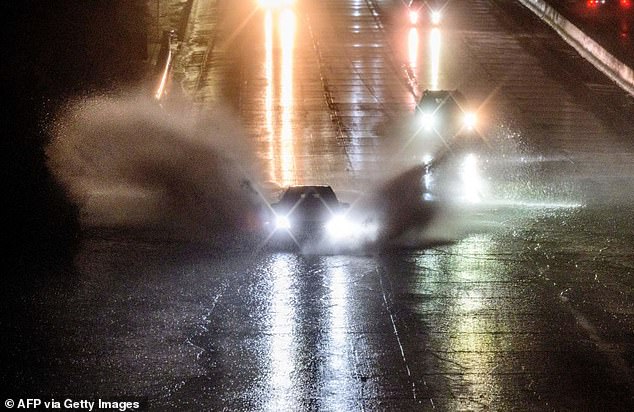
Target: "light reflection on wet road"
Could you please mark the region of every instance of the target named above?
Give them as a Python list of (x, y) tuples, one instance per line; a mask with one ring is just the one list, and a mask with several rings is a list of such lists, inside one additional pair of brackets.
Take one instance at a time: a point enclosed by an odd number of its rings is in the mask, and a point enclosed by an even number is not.
[[(110, 397), (125, 395), (147, 398), (155, 409), (234, 410), (558, 410), (627, 409), (632, 406), (633, 300), (632, 212), (630, 206), (596, 200), (589, 195), (608, 193), (621, 200), (630, 196), (600, 183), (633, 176), (632, 147), (624, 138), (634, 136), (628, 101), (522, 10), (494, 1), (450, 2), (440, 27), (410, 27), (402, 18), (402, 2), (385, 0), (300, 2), (292, 9), (257, 9), (249, 2), (196, 0), (190, 36), (182, 51), (181, 84), (200, 110), (219, 102), (229, 105), (242, 120), (270, 184), (331, 184), (340, 192), (361, 190), (368, 184), (421, 161), (421, 154), (406, 146), (412, 136), (399, 134), (422, 89), (459, 88), (478, 102), (489, 123), (482, 130), (501, 150), (487, 160), (494, 175), (486, 177), (496, 194), (477, 205), (440, 218), (434, 230), (446, 241), (414, 248), (345, 256), (327, 256), (194, 248), (189, 245), (136, 241), (113, 236), (87, 238), (77, 260), (77, 277), (63, 285), (51, 285), (41, 290), (41, 316), (55, 333), (50, 346), (51, 372), (44, 380), (49, 393)], [(591, 100), (614, 103), (607, 113), (587, 102)], [(605, 161), (618, 151), (623, 159), (619, 169)], [(596, 164), (608, 164), (595, 179)], [(575, 67), (559, 67), (558, 57)], [(479, 181), (462, 182), (474, 190)], [(543, 52), (540, 41), (552, 47)], [(620, 128), (609, 121), (617, 116)]]
[[(510, 183), (492, 181), (494, 202), (477, 210), (464, 228), (453, 220), (439, 222), (439, 232), (456, 231), (465, 237), (456, 243), (415, 252), (402, 252), (376, 257), (333, 257), (272, 255), (269, 264), (254, 267), (269, 267), (270, 310), (267, 342), (270, 348), (264, 381), (256, 383), (265, 395), (258, 398), (269, 409), (338, 410), (393, 409), (518, 409), (619, 407), (632, 402), (630, 384), (628, 357), (630, 321), (607, 322), (604, 316), (593, 316), (611, 344), (593, 348), (586, 329), (575, 326), (579, 321), (578, 304), (597, 314), (587, 303), (613, 299), (599, 292), (601, 281), (590, 287), (584, 277), (599, 270), (600, 265), (572, 274), (567, 267), (590, 264), (597, 256), (589, 245), (573, 251), (568, 246), (579, 230), (592, 233), (591, 216), (612, 212), (578, 212), (585, 195), (548, 188), (552, 178), (529, 162), (527, 174), (514, 172)], [(585, 122), (587, 108), (572, 102), (562, 87), (536, 77), (535, 68), (543, 65), (521, 41), (512, 45), (502, 27), (510, 20), (486, 2), (473, 3), (474, 10), (452, 4), (444, 10), (441, 27), (431, 27), (428, 21), (415, 28), (402, 23), (398, 1), (300, 3), (292, 12), (298, 23), (282, 23), (282, 12), (268, 10), (254, 16), (254, 26), (264, 16), (265, 115), (271, 180), (281, 185), (292, 183), (329, 183), (341, 190), (354, 189), (395, 163), (412, 164), (395, 156), (412, 136), (393, 136), (395, 123), (407, 117), (422, 89), (457, 88), (480, 100), (485, 122), (482, 132), (503, 148), (494, 161), (532, 157), (531, 150), (540, 150), (544, 123), (559, 139), (554, 147), (544, 152), (545, 159), (562, 150), (564, 159), (575, 159), (574, 144), (592, 139), (608, 148), (619, 139), (599, 121), (576, 130), (569, 121)], [(463, 176), (467, 199), (480, 199), (485, 183), (473, 161)], [(630, 309), (631, 281), (619, 281), (620, 303), (609, 311), (618, 320)], [(261, 89), (246, 87), (238, 108), (249, 121), (259, 116), (244, 108), (261, 101)], [(253, 393), (253, 385), (245, 382), (229, 403), (207, 400), (211, 405), (244, 407), (245, 394)], [(247, 35), (241, 51), (258, 57), (258, 36)], [(617, 259), (629, 259), (626, 237), (613, 244)], [(484, 45), (492, 46), (509, 61), (480, 56)], [(540, 105), (548, 114), (539, 119), (523, 109)], [(525, 100), (523, 90), (534, 90), (535, 82), (545, 89)], [(232, 324), (241, 320), (217, 316), (214, 322)], [(287, 38), (275, 45), (274, 34), (287, 31)], [(572, 233), (552, 231), (551, 225), (572, 228)], [(578, 292), (573, 309), (567, 294)], [(233, 368), (251, 368), (234, 360)], [(293, 58), (284, 48), (293, 43)], [(256, 121), (252, 133), (262, 136)], [(283, 96), (292, 89), (292, 103)], [(482, 18), (479, 26), (467, 19)], [(174, 397), (175, 405), (188, 395)], [(516, 61), (530, 61), (520, 69)], [(499, 69), (512, 70), (499, 77)], [(254, 83), (246, 74), (244, 84)], [(563, 100), (565, 117), (559, 115)], [(506, 123), (519, 125), (514, 131)]]
[[(179, 244), (168, 245), (93, 238), (86, 242), (78, 260), (76, 280), (45, 288), (40, 311), (47, 316), (47, 332), (56, 331), (49, 343), (49, 356), (56, 360), (72, 356), (73, 362), (51, 370), (46, 382), (49, 393), (120, 395), (149, 397), (154, 408), (256, 410), (339, 410), (496, 409), (586, 408), (623, 409), (628, 405), (628, 355), (631, 342), (632, 283), (623, 262), (632, 262), (631, 235), (616, 235), (603, 242), (612, 229), (594, 221), (605, 211), (586, 209), (569, 212), (538, 210), (528, 215), (507, 209), (505, 229), (471, 235), (457, 243), (371, 256), (325, 256), (278, 253), (213, 252)], [(633, 220), (622, 215), (612, 224), (632, 228)], [(582, 319), (597, 330), (591, 335), (579, 323)], [(576, 234), (581, 226), (587, 232), (583, 239)], [(566, 228), (555, 233), (544, 231), (560, 226)]]

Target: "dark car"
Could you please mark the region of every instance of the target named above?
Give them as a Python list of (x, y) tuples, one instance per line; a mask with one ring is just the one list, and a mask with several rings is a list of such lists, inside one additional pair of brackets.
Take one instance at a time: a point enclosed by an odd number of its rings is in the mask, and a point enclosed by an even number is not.
[(407, 4), (408, 19), (411, 25), (416, 25), (428, 16), (427, 18), (432, 25), (438, 25), (441, 20), (441, 11), (446, 3), (444, 2), (431, 2), (424, 0), (410, 0)]
[(278, 202), (271, 204), (272, 214), (265, 224), (270, 234), (270, 239), (274, 242), (291, 242), (300, 246), (308, 241), (331, 240), (335, 241), (355, 235), (355, 228), (348, 220), (346, 215), (350, 204), (340, 202), (330, 186), (317, 186), (291, 186), (284, 193)]
[(446, 199), (468, 199), (472, 202), (481, 197), (483, 192), (482, 186), (486, 179), (479, 175), (486, 172), (482, 167), (481, 156), (489, 152), (489, 145), (478, 132), (476, 115), (464, 95), (457, 90), (425, 90), (415, 110), (415, 121), (416, 135), (426, 166), (425, 181), (428, 198), (442, 197)]
[(425, 90), (421, 98), (416, 107), (416, 119), (418, 126), (419, 133), (426, 134), (435, 134), (440, 136), (446, 141), (458, 137), (469, 137), (476, 134), (477, 117), (474, 111), (470, 110), (469, 105), (464, 95), (457, 90)]

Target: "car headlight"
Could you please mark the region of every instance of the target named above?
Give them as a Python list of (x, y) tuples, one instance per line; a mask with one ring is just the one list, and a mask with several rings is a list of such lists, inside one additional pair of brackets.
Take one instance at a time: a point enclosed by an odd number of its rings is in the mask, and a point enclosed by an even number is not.
[(414, 25), (418, 23), (419, 14), (417, 10), (410, 10), (408, 14), (409, 14), (409, 20), (412, 25)]
[(468, 112), (464, 114), (463, 120), (463, 124), (466, 129), (471, 130), (475, 128), (477, 123), (477, 117), (475, 113), (471, 112)]
[(423, 113), (421, 117), (421, 121), (422, 125), (426, 131), (428, 131), (432, 130), (435, 124), (435, 117), (433, 113)]
[(440, 22), (442, 17), (440, 11), (432, 11), (431, 14), (431, 21), (433, 25), (438, 25)]
[(291, 223), (287, 216), (276, 216), (276, 220), (275, 221), (276, 225), (276, 229), (281, 230), (287, 230), (291, 228)]

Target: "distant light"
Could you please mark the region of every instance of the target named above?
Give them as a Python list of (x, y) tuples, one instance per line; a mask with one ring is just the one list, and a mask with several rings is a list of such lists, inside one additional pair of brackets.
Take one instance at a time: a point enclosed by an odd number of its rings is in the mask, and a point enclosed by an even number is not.
[(408, 39), (408, 49), (409, 65), (413, 72), (416, 68), (418, 63), (418, 59), (419, 39), (418, 28), (412, 27), (409, 32)]
[(434, 27), (431, 31), (429, 40), (430, 42), (431, 56), (430, 60), (431, 64), (431, 81), (430, 88), (433, 90), (438, 90), (439, 80), (440, 67), (441, 35), (439, 27)]
[(631, 0), (620, 0), (620, 3), (621, 7), (626, 8), (630, 8), (632, 4)]
[(437, 25), (440, 23), (442, 15), (441, 14), (439, 11), (432, 11), (431, 14), (431, 21), (433, 25)]
[[(600, 5), (604, 5), (606, 2), (606, 0), (588, 0), (587, 3), (587, 7), (592, 8), (596, 8), (600, 6)], [(626, 0), (624, 1), (628, 1), (630, 0)]]
[(419, 14), (418, 11), (412, 10), (410, 10), (409, 13), (409, 19), (410, 23), (414, 25), (418, 23)]
[(259, 0), (259, 5), (264, 8), (270, 8), (289, 7), (294, 5), (295, 1), (296, 0)]

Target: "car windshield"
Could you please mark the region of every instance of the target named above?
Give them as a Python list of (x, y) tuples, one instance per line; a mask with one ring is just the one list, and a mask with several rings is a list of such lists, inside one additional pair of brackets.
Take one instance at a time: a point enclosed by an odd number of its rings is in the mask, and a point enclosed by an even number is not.
[(440, 110), (447, 113), (454, 112), (461, 112), (462, 110), (461, 106), (465, 106), (465, 99), (459, 92), (437, 91), (426, 91), (423, 95), (418, 105), (419, 110), (426, 112)]
[(339, 202), (333, 190), (328, 186), (300, 186), (288, 188), (278, 203), (274, 206), (276, 210), (285, 213), (292, 211), (294, 219), (307, 220), (323, 220), (329, 217), (333, 211), (338, 209), (340, 206)]

